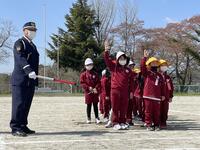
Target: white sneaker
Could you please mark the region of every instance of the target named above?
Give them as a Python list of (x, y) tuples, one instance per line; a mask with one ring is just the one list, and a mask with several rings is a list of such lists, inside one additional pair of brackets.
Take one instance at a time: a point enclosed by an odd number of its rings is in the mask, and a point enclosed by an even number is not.
[(140, 126), (142, 127), (147, 127), (147, 124), (145, 123)]
[(108, 123), (109, 119), (108, 118), (104, 118), (103, 122), (104, 120), (104, 123)]
[(113, 126), (113, 129), (116, 130), (121, 130), (122, 129), (120, 125), (118, 124), (117, 124)]
[(100, 119), (96, 118), (96, 123), (99, 124), (101, 123)]
[(122, 130), (126, 130), (130, 127), (126, 124), (122, 123), (120, 125), (122, 129)]
[(112, 127), (112, 123), (113, 122), (109, 121), (108, 122), (105, 126), (105, 128), (111, 128)]
[(91, 124), (91, 120), (88, 119), (86, 122), (88, 123), (86, 124)]

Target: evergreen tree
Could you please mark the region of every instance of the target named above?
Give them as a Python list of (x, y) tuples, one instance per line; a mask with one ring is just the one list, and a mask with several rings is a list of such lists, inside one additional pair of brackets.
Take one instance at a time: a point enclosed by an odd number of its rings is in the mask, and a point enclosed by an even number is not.
[(66, 68), (64, 69), (70, 68), (74, 70), (79, 71), (83, 68), (84, 64), (84, 60), (88, 57), (92, 58), (93, 59), (95, 63), (100, 62), (102, 63), (103, 60), (101, 54), (102, 50), (98, 45), (94, 37), (95, 29), (95, 28), (98, 24), (95, 17), (95, 13), (87, 3), (87, 0), (77, 0), (77, 2), (73, 4), (73, 6), (70, 10), (70, 14), (65, 16), (66, 22), (65, 20), (65, 25), (67, 29), (66, 31), (63, 29), (59, 28), (58, 30), (58, 34), (53, 34), (51, 37), (52, 41), (49, 45), (51, 49), (49, 50), (48, 51), (48, 55), (52, 60), (57, 61), (57, 51), (59, 51), (59, 56), (60, 62), (59, 60), (60, 67)]

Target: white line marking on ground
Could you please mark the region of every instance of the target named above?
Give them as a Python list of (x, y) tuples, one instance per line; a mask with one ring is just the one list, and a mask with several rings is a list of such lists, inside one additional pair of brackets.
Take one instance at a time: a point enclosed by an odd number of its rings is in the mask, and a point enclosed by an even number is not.
[(173, 138), (145, 138), (129, 139), (112, 139), (114, 138), (106, 139), (81, 139), (83, 140), (79, 139), (63, 140), (46, 141), (26, 141), (10, 142), (4, 142), (0, 144), (1, 145), (14, 145), (12, 144), (16, 145), (31, 144), (52, 144), (63, 143), (80, 142), (96, 142), (113, 141), (124, 141), (122, 140), (131, 141), (143, 141), (147, 140), (145, 141), (152, 140), (176, 140), (174, 141), (181, 140), (200, 140), (200, 137), (175, 137)]
[[(188, 148), (184, 147), (186, 148), (166, 148), (163, 150), (199, 150), (199, 148)], [(162, 148), (154, 149), (156, 148), (151, 149), (147, 148), (149, 149), (139, 149), (142, 150), (160, 150)]]
[(177, 113), (188, 114), (189, 115), (200, 116), (200, 114), (198, 114), (187, 112), (174, 110), (170, 110), (170, 112), (172, 112), (173, 114), (173, 112)]
[(4, 138), (1, 134), (0, 137), (0, 150), (5, 150), (6, 148), (5, 147), (6, 143), (4, 142)]
[(199, 150), (199, 148), (166, 148), (168, 149), (164, 149), (167, 150)]

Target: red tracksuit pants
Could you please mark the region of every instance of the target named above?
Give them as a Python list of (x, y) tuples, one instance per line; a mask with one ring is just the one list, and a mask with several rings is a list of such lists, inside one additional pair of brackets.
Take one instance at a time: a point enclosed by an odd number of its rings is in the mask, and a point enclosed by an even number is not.
[(167, 122), (168, 116), (169, 104), (168, 100), (165, 100), (161, 102), (160, 109), (161, 110), (160, 115), (160, 125), (162, 126), (166, 126), (167, 125), (166, 120)]
[(103, 94), (100, 94), (99, 109), (101, 114), (104, 114), (103, 105)]
[(109, 113), (111, 109), (111, 100), (110, 99), (106, 99), (106, 96), (104, 96), (103, 99), (103, 106), (104, 118), (108, 118), (109, 117)]
[(143, 117), (142, 115), (142, 121), (145, 122), (145, 103), (143, 98), (141, 98), (142, 102), (142, 113)]
[(135, 116), (138, 116), (142, 119), (144, 115), (143, 112), (143, 102), (142, 98), (140, 98), (134, 97), (134, 98), (129, 100), (127, 114), (127, 122), (130, 123), (132, 122), (132, 117), (133, 119), (132, 114)]
[(137, 105), (136, 98), (135, 97), (132, 99), (132, 103), (133, 109), (132, 111), (134, 116), (137, 116), (138, 115), (137, 110), (138, 110)]
[(128, 104), (127, 114), (126, 117), (127, 117), (126, 120), (127, 123), (132, 123), (133, 119), (133, 108), (135, 107), (134, 104), (135, 99), (133, 98), (134, 99), (129, 99)]
[(136, 97), (135, 99), (136, 101), (136, 105), (139, 117), (142, 118), (143, 118), (144, 114), (143, 113), (143, 99), (141, 98)]
[(121, 123), (126, 123), (126, 117), (128, 106), (128, 99), (129, 95), (128, 94), (128, 90), (126, 89), (111, 89), (111, 98), (112, 114), (112, 121), (113, 125)]
[(159, 126), (160, 124), (160, 101), (153, 100), (149, 99), (144, 99), (145, 107), (145, 122), (147, 125), (148, 126), (152, 126), (150, 125), (154, 124), (154, 126)]

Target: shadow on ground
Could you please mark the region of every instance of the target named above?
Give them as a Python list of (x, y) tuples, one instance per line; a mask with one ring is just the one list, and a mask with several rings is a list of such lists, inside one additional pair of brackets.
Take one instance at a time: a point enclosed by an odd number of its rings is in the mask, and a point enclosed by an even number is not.
[(176, 116), (170, 116), (168, 120), (168, 126), (167, 130), (200, 130), (200, 122), (199, 120), (189, 119), (180, 119)]
[[(39, 135), (73, 135), (88, 136), (101, 136), (108, 133), (113, 133), (115, 132), (103, 131), (71, 131), (67, 132), (39, 132), (35, 134), (36, 136)], [(118, 131), (117, 133), (119, 133)], [(121, 133), (123, 133), (122, 131)]]

